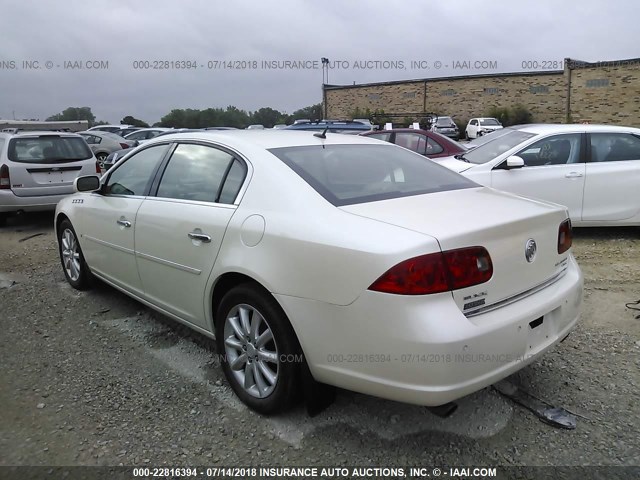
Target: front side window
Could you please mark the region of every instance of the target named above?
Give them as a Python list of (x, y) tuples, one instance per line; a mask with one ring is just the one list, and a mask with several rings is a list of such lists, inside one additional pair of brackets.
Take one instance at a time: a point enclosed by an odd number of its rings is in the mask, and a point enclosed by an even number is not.
[(231, 154), (216, 148), (197, 144), (180, 144), (175, 150), (170, 159), (161, 179), (157, 193), (158, 197), (207, 202), (219, 202), (223, 191), (223, 184), (230, 171), (234, 171), (229, 177), (229, 187), (224, 193), (224, 200), (230, 203), (234, 200), (244, 175), (244, 171), (241, 172), (242, 179), (238, 170), (233, 168), (235, 159)]
[(606, 162), (617, 161), (640, 160), (640, 138), (636, 135), (624, 133), (590, 133), (591, 142), (591, 162)]
[(504, 153), (514, 148), (529, 139), (536, 135), (518, 130), (501, 129), (501, 133), (494, 138), (465, 153), (463, 158), (473, 164), (483, 164), (492, 160)]
[(143, 150), (128, 158), (125, 162), (121, 164), (110, 174), (105, 187), (105, 193), (113, 195), (146, 195), (147, 187), (151, 184), (152, 177), (157, 167), (165, 155), (169, 147), (169, 144), (154, 146)]
[(336, 206), (355, 204), (443, 191), (477, 187), (476, 183), (452, 171), (433, 162), (426, 161), (415, 153), (389, 145), (319, 145), (315, 146), (285, 147), (268, 150), (287, 165), (328, 201)]
[(581, 134), (568, 134), (564, 135), (557, 135), (545, 138), (536, 142), (515, 154), (523, 159), (526, 166), (533, 166), (554, 165), (580, 162), (580, 152)]

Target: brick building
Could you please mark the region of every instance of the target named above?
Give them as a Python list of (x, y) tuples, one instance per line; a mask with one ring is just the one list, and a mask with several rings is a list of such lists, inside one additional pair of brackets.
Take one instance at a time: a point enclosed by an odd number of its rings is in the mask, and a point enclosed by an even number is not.
[(522, 103), (532, 114), (535, 122), (555, 123), (578, 122), (620, 124), (630, 126), (640, 126), (640, 59), (633, 59), (590, 63), (565, 58), (564, 70), (447, 77), (339, 86), (335, 85), (323, 85), (326, 118), (350, 118), (356, 109), (373, 111), (382, 109), (386, 113), (399, 114), (420, 112), (454, 116), (464, 122), (472, 117), (483, 116), (491, 106), (507, 107)]

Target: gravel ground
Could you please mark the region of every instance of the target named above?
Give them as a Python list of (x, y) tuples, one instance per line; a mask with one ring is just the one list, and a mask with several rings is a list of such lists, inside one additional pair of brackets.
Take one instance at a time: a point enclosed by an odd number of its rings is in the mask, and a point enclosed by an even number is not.
[(303, 408), (270, 419), (249, 411), (235, 399), (214, 362), (214, 343), (151, 311), (104, 284), (84, 294), (66, 285), (58, 260), (50, 213), (10, 219), (6, 227), (0, 228), (0, 360), (0, 465), (333, 465), (491, 465), (640, 465), (640, 322), (623, 304), (640, 299), (640, 229), (577, 229), (573, 248), (586, 277), (583, 319), (574, 333), (558, 348), (516, 375), (516, 380), (537, 396), (582, 415), (575, 430), (560, 430), (540, 422), (535, 416), (488, 388), (462, 400), (458, 412), (444, 420), (424, 409), (339, 390), (336, 402), (317, 417), (308, 418)]

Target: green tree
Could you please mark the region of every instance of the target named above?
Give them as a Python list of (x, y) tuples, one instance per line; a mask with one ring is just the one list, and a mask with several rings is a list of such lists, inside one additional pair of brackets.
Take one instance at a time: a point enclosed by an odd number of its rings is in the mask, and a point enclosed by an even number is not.
[(284, 117), (282, 113), (269, 107), (263, 107), (256, 111), (251, 114), (250, 119), (253, 124), (260, 124), (268, 128), (272, 128), (276, 124), (281, 122)]
[(294, 120), (301, 119), (320, 120), (324, 117), (322, 103), (318, 103), (307, 107), (302, 108), (293, 112), (288, 119), (290, 121), (286, 123), (292, 123)]
[(123, 118), (120, 122), (120, 124), (125, 125), (131, 125), (137, 127), (148, 128), (149, 124), (130, 115), (128, 115)]
[(94, 115), (92, 112), (90, 107), (68, 107), (60, 113), (51, 116), (46, 119), (46, 121), (66, 121), (83, 120), (87, 120), (90, 128), (96, 124), (96, 120)]

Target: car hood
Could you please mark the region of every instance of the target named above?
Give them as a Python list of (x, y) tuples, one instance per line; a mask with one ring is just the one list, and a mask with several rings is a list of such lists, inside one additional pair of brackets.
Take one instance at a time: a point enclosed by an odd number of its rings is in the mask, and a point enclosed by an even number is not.
[(462, 161), (457, 159), (453, 156), (449, 156), (432, 159), (439, 164), (448, 168), (458, 173), (464, 172), (474, 166), (475, 164)]

